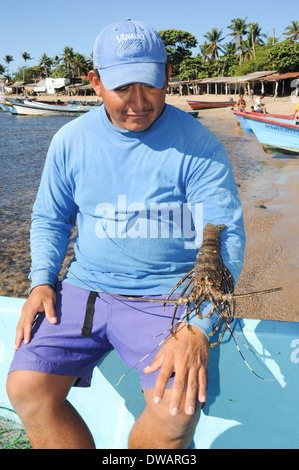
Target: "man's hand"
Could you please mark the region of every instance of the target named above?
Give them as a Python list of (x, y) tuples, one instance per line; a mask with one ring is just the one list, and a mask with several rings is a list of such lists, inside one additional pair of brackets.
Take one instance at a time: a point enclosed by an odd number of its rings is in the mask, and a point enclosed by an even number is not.
[(151, 373), (161, 369), (156, 382), (154, 394), (154, 402), (157, 404), (161, 402), (169, 379), (173, 372), (175, 372), (175, 377), (171, 395), (170, 408), (169, 413), (175, 416), (178, 412), (182, 400), (186, 383), (185, 413), (191, 416), (194, 412), (197, 398), (203, 404), (206, 400), (207, 369), (209, 354), (209, 343), (204, 333), (196, 327), (192, 327), (193, 334), (190, 333), (183, 322), (176, 333), (177, 339), (171, 336), (163, 345), (158, 353), (150, 365), (144, 369), (144, 373)]
[(56, 294), (50, 285), (40, 285), (33, 289), (22, 309), (21, 317), (17, 325), (15, 345), (14, 349), (16, 350), (20, 347), (23, 340), (26, 345), (30, 342), (31, 336), (32, 325), (37, 314), (45, 311), (45, 315), (49, 322), (53, 324), (57, 323), (57, 318), (55, 310), (56, 298)]

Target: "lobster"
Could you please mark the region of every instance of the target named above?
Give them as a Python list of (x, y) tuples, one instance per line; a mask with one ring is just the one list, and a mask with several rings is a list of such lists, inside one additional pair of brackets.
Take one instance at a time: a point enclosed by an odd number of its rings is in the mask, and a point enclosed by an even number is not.
[[(233, 322), (235, 311), (234, 286), (234, 280), (229, 270), (223, 263), (221, 255), (221, 242), (220, 235), (225, 225), (215, 225), (209, 223), (205, 225), (203, 232), (203, 240), (193, 269), (186, 274), (174, 287), (166, 299), (164, 306), (169, 300), (171, 295), (191, 276), (177, 299), (171, 323), (170, 330), (171, 334), (175, 337), (174, 326), (174, 321), (178, 305), (186, 304), (186, 320), (187, 328), (192, 332), (188, 319), (191, 313), (195, 311), (198, 317), (201, 318), (200, 309), (202, 302), (206, 300), (210, 301), (213, 307), (206, 317), (211, 317), (217, 310), (220, 315), (219, 320), (214, 330), (209, 336), (213, 336), (219, 329), (222, 319), (225, 323), (220, 339), (215, 343), (209, 345), (212, 347), (219, 345), (222, 340), (229, 323)], [(190, 303), (194, 303), (194, 307), (190, 308)], [(186, 297), (185, 295), (189, 288), (191, 288)]]

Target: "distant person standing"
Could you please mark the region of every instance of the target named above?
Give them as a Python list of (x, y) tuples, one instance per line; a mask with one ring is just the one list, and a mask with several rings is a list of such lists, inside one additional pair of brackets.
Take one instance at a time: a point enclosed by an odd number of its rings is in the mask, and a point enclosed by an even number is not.
[(298, 102), (295, 108), (295, 116), (294, 114), (295, 119), (299, 119), (299, 102)]
[(262, 113), (266, 114), (266, 108), (264, 104), (261, 100), (264, 98), (264, 95), (262, 94), (255, 100), (254, 109), (255, 112)]
[(252, 102), (254, 98), (254, 93), (253, 89), (250, 89), (250, 98)]

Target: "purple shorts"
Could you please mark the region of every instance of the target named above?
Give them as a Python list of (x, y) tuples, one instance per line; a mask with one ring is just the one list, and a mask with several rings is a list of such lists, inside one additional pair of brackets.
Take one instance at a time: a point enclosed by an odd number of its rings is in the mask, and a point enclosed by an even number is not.
[[(174, 304), (167, 304), (164, 311), (162, 302), (150, 302), (113, 297), (108, 294), (92, 293), (87, 290), (76, 287), (65, 282), (58, 283), (56, 310), (58, 321), (54, 326), (46, 319), (44, 314), (39, 314), (33, 326), (32, 333), (32, 338), (29, 344), (21, 346), (15, 353), (9, 372), (20, 370), (28, 370), (60, 375), (77, 377), (76, 386), (90, 386), (93, 370), (104, 356), (110, 351), (115, 349), (123, 361), (128, 367), (137, 370), (141, 379), (141, 388), (146, 389), (153, 389), (159, 372), (148, 374), (143, 373), (143, 369), (152, 362), (158, 351), (162, 341), (168, 336), (174, 308)], [(176, 321), (183, 315), (185, 308), (182, 304), (177, 310)], [(170, 377), (167, 388), (172, 388), (174, 377)], [(162, 294), (152, 298), (163, 298)]]

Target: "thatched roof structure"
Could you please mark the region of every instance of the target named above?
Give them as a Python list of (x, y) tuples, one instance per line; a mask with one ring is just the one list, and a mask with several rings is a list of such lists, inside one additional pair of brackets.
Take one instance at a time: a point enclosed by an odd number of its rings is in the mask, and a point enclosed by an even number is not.
[(212, 77), (203, 79), (187, 81), (169, 81), (169, 89), (171, 93), (188, 94), (200, 94), (204, 93), (225, 94), (232, 94), (249, 93), (250, 89), (254, 87), (258, 81), (262, 89), (263, 86), (261, 80), (267, 77), (270, 77), (276, 73), (275, 71), (263, 71), (249, 74), (243, 76), (221, 77)]

